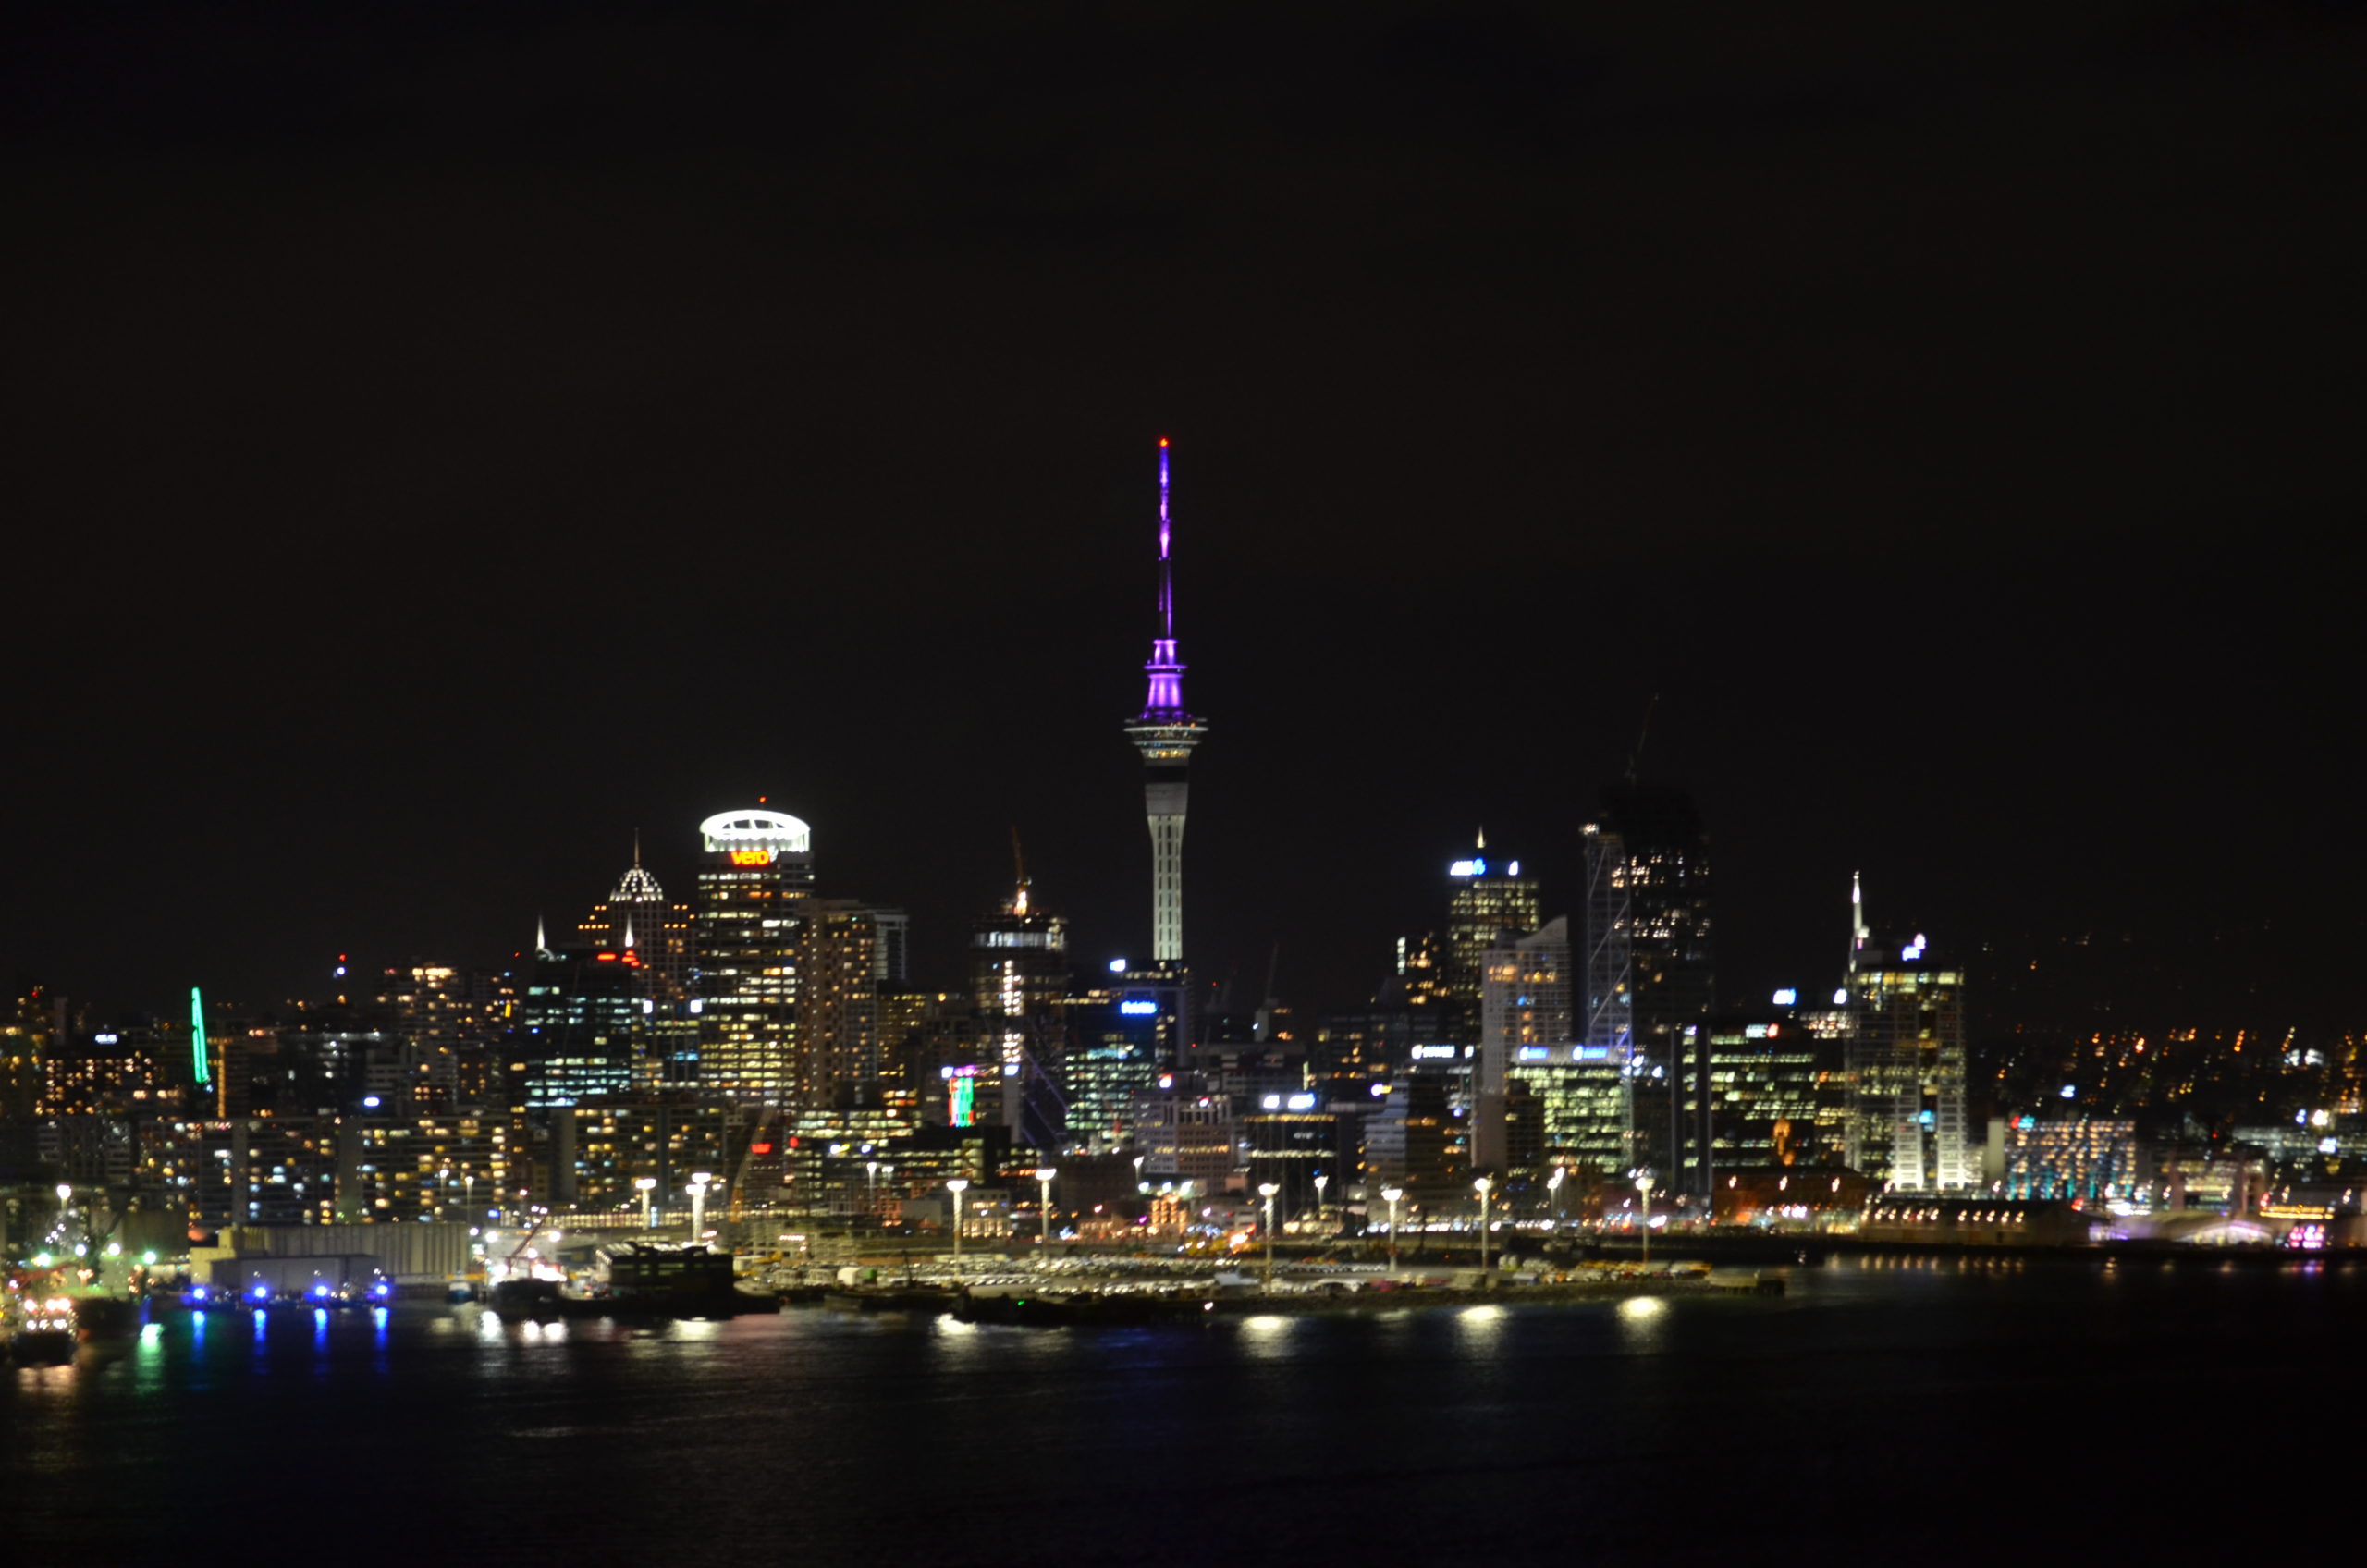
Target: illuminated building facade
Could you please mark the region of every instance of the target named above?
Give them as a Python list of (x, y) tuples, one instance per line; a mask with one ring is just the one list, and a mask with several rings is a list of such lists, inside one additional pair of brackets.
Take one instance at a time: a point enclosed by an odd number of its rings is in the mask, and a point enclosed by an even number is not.
[(1108, 985), (1068, 998), (1068, 1049), (1064, 1063), (1068, 1147), (1088, 1155), (1133, 1148), (1137, 1145), (1136, 1103), (1176, 1080), (1176, 1064), (1186, 1049), (1184, 1011), (1189, 1000), (1178, 976), (1164, 968), (1121, 967), (1110, 973)]
[(1022, 870), (1010, 899), (996, 912), (973, 924), (970, 949), (970, 993), (981, 1023), (993, 1041), (1005, 1078), (1004, 1123), (1018, 1129), (1029, 1145), (1055, 1149), (1064, 1141), (1066, 1119), (1065, 1095), (1061, 1084), (1064, 1052), (1064, 1001), (1071, 980), (1066, 921), (1034, 906), (1029, 882)]
[(46, 1053), (43, 1093), (39, 1113), (49, 1116), (127, 1115), (156, 1109), (165, 1084), (153, 1030), (128, 1028), (83, 1035), (55, 1046)]
[(1317, 1204), (1316, 1176), (1328, 1176), (1331, 1187), (1340, 1188), (1344, 1171), (1354, 1164), (1342, 1157), (1339, 1119), (1317, 1108), (1313, 1095), (1264, 1096), (1255, 1112), (1244, 1118), (1240, 1125), (1242, 1141), (1246, 1144), (1246, 1187), (1250, 1192), (1269, 1182), (1279, 1186), (1277, 1218), (1282, 1220)]
[(635, 1087), (640, 1093), (694, 1084), (699, 1060), (697, 1022), (689, 1011), (696, 918), (692, 906), (668, 902), (661, 885), (642, 864), (637, 838), (633, 861), (607, 899), (595, 905), (577, 928), (577, 945), (610, 951), (634, 953), (644, 997), (650, 1003), (642, 1050), (635, 1061)]
[(335, 1208), (337, 1219), (382, 1221), (463, 1220), (481, 1223), (500, 1202), (518, 1165), (510, 1121), (504, 1116), (472, 1114), (364, 1119), (356, 1129), (358, 1146), (350, 1184), (342, 1179)]
[(1143, 1154), (1142, 1180), (1154, 1186), (1190, 1182), (1197, 1194), (1223, 1193), (1241, 1161), (1235, 1146), (1231, 1100), (1222, 1095), (1187, 1095), (1171, 1090), (1144, 1096), (1136, 1103), (1136, 1142)]
[(1411, 1185), (1433, 1185), (1449, 1181), (1460, 1169), (1453, 1142), (1455, 1133), (1445, 1084), (1435, 1078), (1410, 1077), (1386, 1086), (1388, 1093), (1376, 1098), (1374, 1109), (1365, 1119), (1362, 1131), (1364, 1175), (1367, 1182), (1396, 1182)]
[(1559, 917), (1533, 932), (1495, 942), (1480, 955), (1480, 1036), (1471, 1123), (1473, 1170), (1501, 1176), (1512, 1168), (1509, 1089), (1516, 1080), (1528, 1096), (1550, 1098), (1556, 1076), (1573, 1071), (1577, 1045), (1571, 949), (1566, 918)]
[[(45, 1065), (58, 1034), (58, 1001), (42, 986), (27, 986), (6, 998), (6, 1013), (0, 1013), (0, 1139), (16, 1127), (30, 1127), (48, 1092)], [(0, 1158), (9, 1153), (5, 1146), (0, 1146)], [(10, 1163), (26, 1163), (21, 1156)]]
[(588, 1098), (622, 1093), (631, 1087), (645, 1035), (647, 999), (634, 950), (578, 949), (537, 953), (510, 1040), (510, 1109), (524, 1111), (573, 1106)]
[(1539, 930), (1542, 921), (1538, 882), (1521, 875), (1520, 862), (1491, 862), (1486, 855), (1483, 832), (1473, 855), (1450, 863), (1448, 907), (1442, 969), (1440, 978), (1441, 1016), (1437, 1020), (1439, 1038), (1457, 1045), (1477, 1045), (1481, 1041), (1483, 974), (1487, 955), (1502, 943)]
[(876, 1100), (881, 1072), (879, 1039), (880, 927), (875, 910), (852, 900), (808, 900), (796, 939), (795, 960), (800, 989), (792, 1105), (808, 1110), (849, 1107)]
[(1686, 1192), (1712, 1193), (1726, 1173), (1775, 1168), (1830, 1169), (1846, 1163), (1848, 1096), (1841, 1046), (1786, 1013), (1762, 1016), (1709, 1018), (1687, 1026), (1680, 1055), (1684, 1138), (1681, 1170)]
[(1152, 655), (1144, 668), (1149, 683), (1144, 710), (1125, 724), (1125, 732), (1141, 753), (1146, 768), (1146, 809), (1153, 850), (1153, 959), (1155, 963), (1179, 966), (1184, 962), (1182, 847), (1186, 817), (1188, 765), (1195, 748), (1205, 737), (1208, 725), (1184, 709), (1181, 681), (1185, 669), (1177, 651), (1171, 549), (1168, 442), (1162, 437), (1159, 447), (1159, 591)]
[[(1560, 1166), (1606, 1176), (1621, 1174), (1629, 1143), (1630, 1095), (1622, 1063), (1605, 1047), (1589, 1044), (1580, 1036), (1576, 968), (1566, 917), (1558, 917), (1535, 932), (1494, 948), (1483, 959), (1482, 1034), (1472, 1129), (1475, 1168), (1499, 1174)], [(1524, 1114), (1537, 1121), (1532, 1137), (1518, 1135)]]
[(1714, 1002), (1714, 985), (1709, 843), (1697, 809), (1682, 790), (1629, 780), (1605, 790), (1600, 815), (1582, 827), (1586, 888), (1582, 922), (1587, 1018), (1583, 1042), (1620, 1067), (1627, 1081), (1630, 1123), (1627, 1149), (1619, 1169), (1652, 1169), (1671, 1181), (1683, 1140), (1676, 1060), (1686, 1027), (1708, 1014)]
[(1964, 974), (1933, 961), (1921, 936), (1902, 943), (1878, 942), (1862, 921), (1862, 900), (1854, 900), (1851, 967), (1836, 1002), (1849, 1013), (1845, 1055), (1851, 1100), (1846, 1126), (1846, 1163), (1900, 1193), (1945, 1192), (1973, 1188), (1980, 1181), (1980, 1150), (1969, 1134), (1967, 1098), (1967, 1030)]
[(754, 1104), (781, 1104), (798, 1089), (795, 1058), (799, 992), (796, 942), (813, 885), (810, 827), (793, 815), (752, 808), (718, 814), (701, 824), (703, 851), (697, 876), (693, 1008), (700, 1022), (699, 1087)]
[(719, 1175), (728, 1170), (728, 1145), (739, 1125), (727, 1108), (685, 1095), (619, 1096), (576, 1107), (568, 1117), (572, 1132), (565, 1145), (572, 1166), (573, 1201), (587, 1207), (638, 1207), (642, 1197), (635, 1182), (647, 1177), (656, 1183), (650, 1195), (653, 1207), (674, 1208), (687, 1206), (690, 1175), (700, 1170)]
[(2133, 1119), (2078, 1117), (2044, 1121), (2025, 1114), (2006, 1126), (2005, 1194), (2017, 1199), (2067, 1199), (2098, 1207), (2115, 1202), (2150, 1206), (2157, 1193), (2156, 1162)]
[(516, 991), (510, 976), (431, 964), (413, 964), (383, 970), (370, 1003), (373, 1028), (400, 1045), (383, 1060), (380, 1078), (364, 1091), (378, 1094), (385, 1109), (406, 1108), (417, 1114), (445, 1114), (460, 1108), (482, 1109), (499, 1103), (498, 1075), (492, 1070), (515, 1015)]

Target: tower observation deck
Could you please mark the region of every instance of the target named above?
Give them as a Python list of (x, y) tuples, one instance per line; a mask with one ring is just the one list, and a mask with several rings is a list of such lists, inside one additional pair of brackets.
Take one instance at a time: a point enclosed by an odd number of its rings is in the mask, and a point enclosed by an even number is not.
[(1181, 680), (1185, 668), (1179, 657), (1174, 619), (1169, 499), (1169, 442), (1159, 441), (1159, 592), (1152, 655), (1144, 668), (1149, 683), (1144, 710), (1125, 722), (1125, 733), (1140, 752), (1146, 766), (1146, 809), (1153, 849), (1153, 959), (1159, 963), (1179, 963), (1183, 961), (1182, 849), (1187, 805), (1187, 767), (1194, 749), (1207, 734), (1208, 724), (1184, 709)]

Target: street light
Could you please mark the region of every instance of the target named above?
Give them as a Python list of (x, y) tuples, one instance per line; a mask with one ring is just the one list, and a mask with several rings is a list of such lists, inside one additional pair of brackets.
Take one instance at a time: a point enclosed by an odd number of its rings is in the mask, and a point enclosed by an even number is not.
[(1050, 1257), (1050, 1185), (1057, 1173), (1056, 1167), (1038, 1167), (1035, 1173), (1039, 1184), (1040, 1194), (1039, 1204), (1041, 1222), (1042, 1266), (1049, 1268)]
[(1269, 1294), (1272, 1281), (1275, 1214), (1275, 1200), (1280, 1189), (1278, 1183), (1267, 1182), (1259, 1185), (1257, 1190), (1264, 1200), (1265, 1258), (1263, 1290)]
[(692, 1173), (689, 1191), (692, 1200), (692, 1242), (695, 1244), (704, 1243), (704, 1212), (707, 1189), (713, 1178), (709, 1172), (695, 1171)]
[(876, 1160), (865, 1160), (867, 1186), (867, 1208), (875, 1219), (877, 1213), (877, 1184), (879, 1162)]
[(448, 1215), (448, 1186), (453, 1173), (448, 1165), (439, 1169), (438, 1175), (440, 1192), (437, 1207), (439, 1219)]
[(1138, 1154), (1132, 1160), (1136, 1185), (1138, 1193), (1147, 1191), (1147, 1185), (1142, 1179), (1142, 1171), (1146, 1157)]
[(1650, 1194), (1655, 1181), (1648, 1171), (1637, 1175), (1634, 1181), (1640, 1197), (1642, 1229), (1642, 1264), (1648, 1268), (1650, 1228)]
[(961, 1271), (962, 1251), (963, 1206), (963, 1194), (970, 1183), (966, 1179), (955, 1178), (945, 1182), (953, 1198), (953, 1218), (952, 1221), (954, 1270), (958, 1277)]
[(1398, 1204), (1404, 1194), (1403, 1187), (1388, 1186), (1381, 1189), (1381, 1195), (1389, 1206), (1388, 1240), (1388, 1254), (1390, 1272), (1393, 1279), (1397, 1270)]
[(644, 1227), (645, 1231), (654, 1228), (654, 1191), (656, 1185), (656, 1177), (644, 1176), (635, 1179), (633, 1183), (640, 1194), (644, 1216)]
[(1325, 1195), (1330, 1179), (1328, 1174), (1318, 1173), (1313, 1179), (1318, 1199), (1318, 1218), (1319, 1226), (1323, 1215)]
[(1489, 1200), (1493, 1182), (1492, 1177), (1483, 1175), (1475, 1179), (1473, 1184), (1478, 1199), (1479, 1264), (1483, 1289), (1489, 1266), (1488, 1250), (1488, 1233), (1490, 1210)]

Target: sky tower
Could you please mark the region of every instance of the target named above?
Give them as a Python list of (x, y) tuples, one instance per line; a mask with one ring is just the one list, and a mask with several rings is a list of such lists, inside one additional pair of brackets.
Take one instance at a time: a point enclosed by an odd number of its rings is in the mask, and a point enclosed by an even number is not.
[(1181, 683), (1185, 666), (1179, 660), (1174, 622), (1169, 503), (1169, 441), (1159, 440), (1159, 588), (1158, 621), (1151, 657), (1145, 666), (1149, 686), (1144, 711), (1125, 723), (1125, 731), (1142, 754), (1146, 766), (1146, 808), (1153, 847), (1153, 959), (1160, 963), (1181, 963), (1183, 957), (1181, 849), (1186, 815), (1188, 762), (1208, 726), (1184, 710)]

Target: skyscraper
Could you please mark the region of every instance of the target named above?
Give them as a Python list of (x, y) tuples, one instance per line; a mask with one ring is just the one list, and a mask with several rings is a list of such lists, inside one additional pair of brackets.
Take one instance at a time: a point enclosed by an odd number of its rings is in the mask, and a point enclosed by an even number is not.
[(1071, 981), (1065, 920), (1034, 905), (1030, 882), (1021, 867), (1011, 896), (996, 913), (979, 918), (972, 926), (970, 962), (971, 997), (982, 1024), (995, 1043), (1003, 1075), (1004, 1123), (1034, 1146), (1058, 1147), (1066, 1122), (1059, 1076), (1063, 1069), (1063, 1003)]
[(1902, 1192), (1944, 1192), (1973, 1187), (1980, 1180), (1980, 1155), (1970, 1142), (1967, 1101), (1967, 1029), (1963, 973), (1932, 961), (1922, 935), (1893, 943), (1878, 940), (1865, 919), (1862, 893), (1853, 878), (1850, 964), (1842, 990), (1834, 999), (1847, 1016), (1845, 1053), (1850, 1097), (1846, 1152), (1849, 1166)]
[(1123, 727), (1146, 763), (1146, 808), (1153, 851), (1153, 961), (1160, 964), (1181, 964), (1184, 961), (1181, 851), (1186, 817), (1187, 767), (1194, 749), (1205, 736), (1208, 725), (1184, 709), (1181, 681), (1186, 667), (1180, 660), (1174, 624), (1169, 501), (1169, 442), (1162, 437), (1159, 444), (1159, 595), (1152, 656), (1144, 667), (1149, 682), (1145, 708)]
[(881, 934), (878, 913), (852, 900), (805, 900), (796, 947), (798, 996), (794, 1059), (796, 1084), (792, 1099), (801, 1109), (843, 1109), (876, 1103), (880, 1074), (878, 1006)]
[(1487, 857), (1484, 831), (1472, 855), (1450, 863), (1444, 975), (1445, 1014), (1440, 1021), (1444, 1040), (1460, 1045), (1478, 1045), (1481, 1039), (1481, 1002), (1484, 960), (1500, 944), (1538, 930), (1542, 921), (1538, 881), (1521, 875), (1520, 862), (1492, 862)]
[(693, 912), (689, 906), (668, 903), (657, 880), (643, 866), (637, 833), (632, 862), (606, 900), (597, 903), (578, 925), (578, 945), (621, 952), (630, 949), (636, 953), (641, 974), (656, 996), (685, 995), (692, 959)]
[(632, 974), (642, 986), (645, 1020), (632, 1073), (636, 1088), (690, 1086), (697, 1082), (698, 1023), (688, 1011), (695, 915), (691, 906), (668, 903), (657, 880), (643, 866), (637, 833), (632, 862), (606, 900), (596, 904), (578, 925), (578, 945), (635, 957)]
[[(1535, 1175), (1539, 1167), (1557, 1164), (1598, 1180), (1621, 1177), (1630, 1145), (1631, 1102), (1623, 1061), (1580, 1037), (1576, 966), (1567, 917), (1558, 917), (1532, 933), (1501, 942), (1484, 956), (1483, 1031), (1473, 1134), (1475, 1169)], [(1534, 1154), (1526, 1160), (1511, 1133), (1524, 1102), (1539, 1121)]]
[(632, 953), (584, 948), (537, 951), (510, 1044), (511, 1109), (522, 1111), (570, 1107), (586, 1098), (624, 1092), (630, 1086), (644, 1019), (638, 958)]
[(1683, 1143), (1677, 1080), (1686, 1028), (1711, 1011), (1714, 999), (1708, 837), (1692, 801), (1674, 788), (1637, 783), (1632, 778), (1603, 791), (1601, 813), (1583, 827), (1587, 890), (1584, 909), (1587, 994), (1587, 1043), (1625, 1065), (1633, 1104), (1628, 1165), (1659, 1170), (1668, 1190)]
[(800, 927), (813, 887), (810, 827), (795, 817), (765, 809), (743, 809), (713, 815), (701, 824), (703, 853), (697, 878), (694, 1007), (700, 1019), (700, 1087), (747, 1102), (781, 1105), (798, 1087), (795, 1059), (799, 980), (796, 950)]

